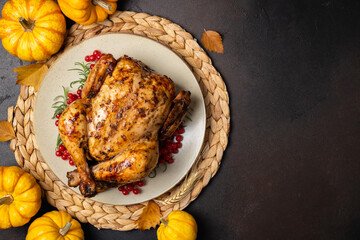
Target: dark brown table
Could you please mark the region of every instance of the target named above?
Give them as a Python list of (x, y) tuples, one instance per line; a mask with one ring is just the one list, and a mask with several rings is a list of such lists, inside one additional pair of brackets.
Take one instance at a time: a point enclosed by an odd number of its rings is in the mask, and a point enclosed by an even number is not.
[[(185, 209), (197, 219), (199, 230), (198, 239), (360, 239), (360, 20), (360, 2), (341, 0), (270, 1), (258, 0), (194, 1), (188, 0), (176, 1), (156, 0), (152, 1), (122, 0), (119, 4), (119, 10), (130, 10), (159, 15), (179, 24), (200, 40), (204, 28), (217, 31), (223, 35), (225, 54), (209, 53), (215, 66), (223, 76), (229, 90), (231, 114), (231, 130), (228, 148), (224, 155), (220, 170), (196, 200)], [(0, 120), (7, 119), (7, 107), (15, 104), (19, 91), (12, 69), (25, 63), (7, 53), (1, 45), (0, 50)], [(122, 232), (107, 230), (98, 230), (89, 224), (82, 224), (87, 239), (156, 239), (156, 230)], [(29, 224), (16, 229), (0, 230), (0, 239), (24, 239)], [(0, 165), (17, 165), (7, 143), (0, 143)], [(54, 208), (44, 202), (37, 217)], [(0, 0), (0, 8), (4, 6), (5, 0)]]

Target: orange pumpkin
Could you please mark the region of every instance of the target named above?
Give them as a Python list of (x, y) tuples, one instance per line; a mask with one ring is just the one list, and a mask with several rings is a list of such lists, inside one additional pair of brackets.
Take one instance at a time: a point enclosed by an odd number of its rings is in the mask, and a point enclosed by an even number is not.
[(74, 219), (67, 213), (63, 211), (53, 211), (47, 213), (33, 221), (29, 227), (27, 235), (25, 240), (45, 240), (49, 239), (64, 240), (84, 240), (84, 233), (79, 222)]
[(197, 225), (195, 220), (192, 215), (184, 211), (177, 210), (170, 213), (165, 220), (161, 219), (161, 223), (157, 231), (158, 240), (195, 240), (197, 236)]
[(6, 50), (13, 55), (18, 57), (23, 60), (28, 61), (37, 61), (44, 60), (48, 58), (59, 50), (63, 43), (66, 31), (66, 25), (65, 18), (61, 12), (57, 3), (52, 0), (9, 0), (4, 6), (2, 12), (2, 17), (0, 20), (0, 36), (3, 45)]
[(1, 165), (0, 170), (0, 228), (3, 229), (21, 226), (27, 223), (38, 211), (41, 205), (41, 190), (34, 177), (20, 168), (15, 166), (9, 167), (2, 167)]
[(108, 16), (108, 15), (112, 14), (116, 11), (117, 5), (117, 0), (58, 0), (59, 5), (62, 11), (67, 17), (76, 22), (82, 25), (89, 25), (96, 22), (100, 22), (105, 20)]

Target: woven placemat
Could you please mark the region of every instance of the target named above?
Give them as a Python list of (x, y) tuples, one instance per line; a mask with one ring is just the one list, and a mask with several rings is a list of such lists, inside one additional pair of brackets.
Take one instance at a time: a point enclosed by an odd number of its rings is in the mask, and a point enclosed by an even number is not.
[[(146, 36), (155, 40), (169, 47), (187, 62), (193, 71), (202, 91), (205, 100), (206, 110), (206, 131), (204, 147), (200, 156), (186, 177), (176, 187), (154, 200), (160, 205), (162, 217), (166, 217), (171, 211), (184, 209), (191, 201), (195, 200), (201, 191), (216, 173), (219, 167), (225, 149), (227, 145), (230, 124), (229, 101), (227, 90), (222, 78), (212, 64), (210, 59), (194, 38), (180, 26), (164, 18), (147, 14), (127, 11), (117, 11), (104, 22), (85, 26), (74, 24), (69, 31), (62, 51), (47, 61), (49, 67), (64, 50), (94, 36), (110, 32), (123, 32)], [(97, 227), (124, 231), (133, 229), (137, 227), (135, 223), (147, 202), (131, 205), (111, 205), (98, 202), (80, 195), (60, 181), (51, 170), (44, 160), (39, 150), (34, 133), (33, 122), (33, 108), (35, 103), (36, 93), (32, 87), (22, 86), (16, 106), (8, 108), (8, 120), (13, 126), (17, 137), (10, 142), (10, 149), (14, 151), (16, 160), (21, 167), (32, 174), (39, 182), (45, 193), (48, 202), (60, 210), (66, 211), (82, 222), (88, 222)]]

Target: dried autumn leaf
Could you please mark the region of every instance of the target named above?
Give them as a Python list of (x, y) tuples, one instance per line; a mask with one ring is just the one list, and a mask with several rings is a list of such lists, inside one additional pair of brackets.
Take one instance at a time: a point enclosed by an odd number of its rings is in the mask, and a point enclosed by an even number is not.
[(0, 141), (7, 141), (13, 139), (15, 137), (15, 133), (12, 126), (9, 122), (5, 121), (0, 121)]
[(47, 65), (46, 64), (36, 63), (37, 64), (32, 64), (25, 66), (16, 68), (12, 71), (18, 73), (17, 80), (17, 84), (29, 86), (33, 86), (35, 90), (36, 91), (37, 91), (44, 76), (48, 69)]
[(138, 220), (135, 221), (138, 227), (141, 231), (150, 229), (151, 227), (155, 228), (160, 222), (161, 215), (159, 206), (153, 201), (149, 201), (147, 205), (143, 210), (143, 211)]
[(219, 33), (218, 33), (214, 31), (204, 31), (204, 32), (202, 36), (201, 41), (205, 48), (209, 50), (210, 51), (221, 53), (224, 53), (222, 39)]

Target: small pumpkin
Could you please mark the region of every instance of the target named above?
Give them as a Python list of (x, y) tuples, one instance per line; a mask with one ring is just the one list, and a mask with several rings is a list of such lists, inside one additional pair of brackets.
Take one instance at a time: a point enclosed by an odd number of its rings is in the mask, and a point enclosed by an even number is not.
[(66, 31), (66, 25), (65, 18), (61, 12), (57, 3), (52, 0), (11, 0), (6, 2), (2, 11), (2, 17), (0, 20), (0, 38), (5, 49), (11, 54), (18, 57), (23, 60), (28, 61), (35, 61), (45, 60), (55, 53), (58, 52), (63, 43)]
[(161, 223), (157, 231), (158, 240), (195, 240), (197, 236), (197, 225), (195, 220), (192, 215), (184, 211), (177, 210), (170, 213), (165, 220), (161, 219)]
[(84, 240), (84, 233), (79, 222), (71, 217), (70, 214), (63, 211), (53, 211), (47, 213), (33, 221), (29, 227), (27, 235), (25, 240), (44, 240), (48, 239), (69, 240)]
[(0, 166), (0, 228), (3, 229), (21, 226), (27, 223), (38, 211), (41, 205), (41, 190), (34, 177), (20, 168), (15, 166), (9, 167)]
[(58, 0), (58, 3), (62, 11), (67, 17), (76, 22), (82, 25), (89, 25), (93, 23), (104, 21), (108, 16), (108, 15), (112, 14), (116, 11), (117, 5), (117, 0)]

